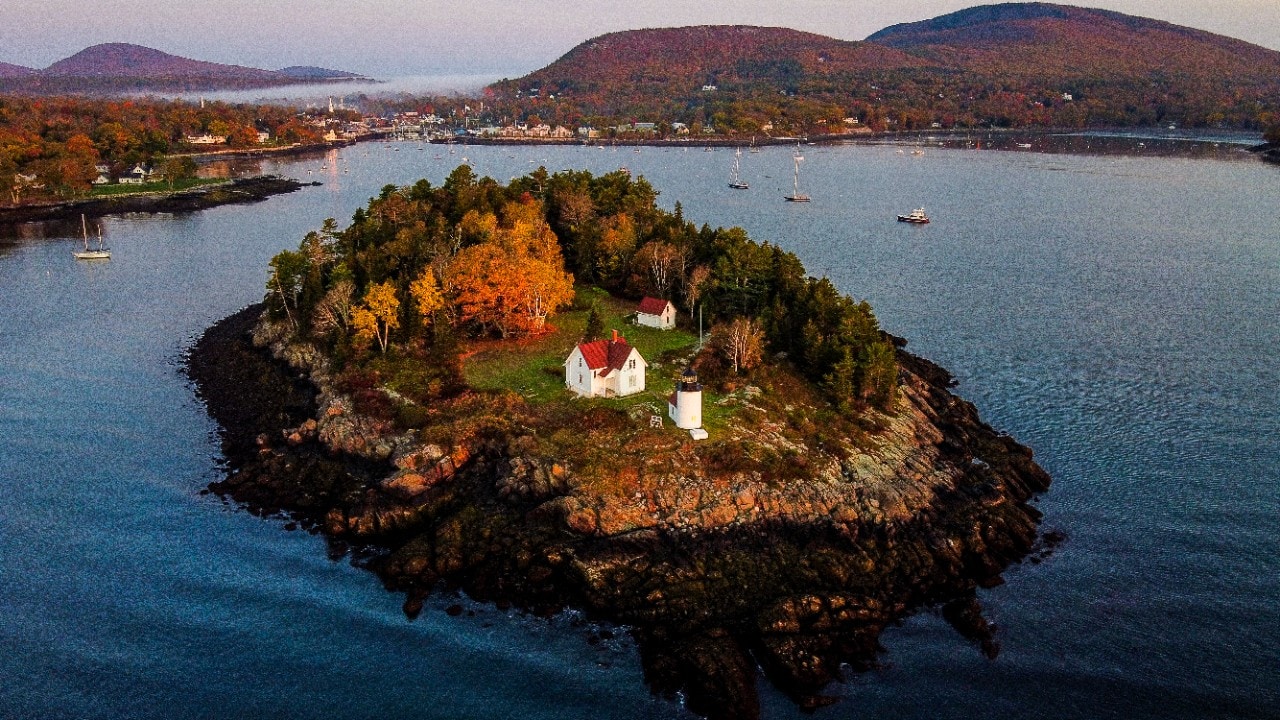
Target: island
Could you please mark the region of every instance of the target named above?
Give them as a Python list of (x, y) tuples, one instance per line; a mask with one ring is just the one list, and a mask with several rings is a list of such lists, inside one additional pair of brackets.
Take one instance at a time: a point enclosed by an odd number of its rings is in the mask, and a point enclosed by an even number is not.
[(503, 185), (461, 166), (441, 185), (387, 186), (341, 230), (333, 219), (272, 260), (264, 301), (215, 325), (192, 348), (188, 370), (221, 432), (228, 473), (208, 489), (248, 509), (324, 535), (338, 558), (348, 553), (404, 597), (404, 612), (416, 618), (431, 594), (453, 592), (542, 615), (574, 608), (597, 624), (588, 642), (621, 630), (634, 636), (650, 687), (711, 718), (758, 717), (757, 670), (804, 708), (833, 702), (823, 691), (842, 671), (875, 667), (884, 628), (923, 607), (934, 607), (981, 652), (995, 658), (999, 642), (982, 613), (976, 590), (997, 586), (1010, 564), (1044, 558), (1058, 538), (1040, 531), (1040, 515), (1031, 503), (1051, 482), (1027, 448), (981, 421), (973, 405), (951, 393), (952, 377), (881, 329), (869, 305), (844, 296), (827, 280), (807, 276), (797, 256), (735, 228), (708, 228), (658, 207), (656, 189), (628, 173), (537, 172)]

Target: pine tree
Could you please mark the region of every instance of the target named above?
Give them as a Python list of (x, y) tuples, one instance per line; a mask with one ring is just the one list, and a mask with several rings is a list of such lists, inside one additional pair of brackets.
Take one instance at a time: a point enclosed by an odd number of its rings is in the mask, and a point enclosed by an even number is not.
[(582, 342), (589, 342), (602, 338), (604, 331), (604, 325), (598, 304), (593, 302), (591, 305), (583, 335)]

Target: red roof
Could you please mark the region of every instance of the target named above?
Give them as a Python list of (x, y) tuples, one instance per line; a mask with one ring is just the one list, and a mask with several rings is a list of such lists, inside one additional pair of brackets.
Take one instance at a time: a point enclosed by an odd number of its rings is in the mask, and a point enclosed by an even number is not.
[(605, 370), (605, 374), (611, 370), (621, 370), (633, 349), (622, 336), (617, 336), (614, 330), (614, 340), (598, 340), (587, 343), (582, 343), (577, 346), (581, 352), (589, 368), (593, 370)]
[(665, 310), (669, 301), (662, 299), (654, 298), (645, 296), (641, 301), (638, 308), (638, 312), (646, 314), (657, 315), (661, 315)]

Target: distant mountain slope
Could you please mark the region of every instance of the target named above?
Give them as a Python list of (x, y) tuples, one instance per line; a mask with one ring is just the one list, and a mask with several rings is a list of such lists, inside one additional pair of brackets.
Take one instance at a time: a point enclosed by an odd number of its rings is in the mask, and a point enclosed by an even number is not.
[(279, 74), (294, 78), (305, 80), (357, 79), (364, 76), (353, 73), (313, 66), (291, 66), (275, 71)]
[(1110, 11), (1040, 3), (1012, 3), (966, 9), (929, 20), (892, 26), (867, 37), (867, 41), (902, 50), (941, 65), (981, 72), (1046, 77), (1153, 77), (1237, 85), (1241, 83), (1273, 83), (1280, 74), (1280, 54), (1250, 43), (1164, 22)]
[(508, 98), (535, 88), (546, 94), (563, 95), (582, 105), (587, 113), (653, 119), (655, 115), (679, 116), (680, 109), (715, 102), (715, 97), (777, 97), (781, 93), (817, 98), (839, 95), (852, 77), (885, 69), (912, 69), (926, 66), (928, 61), (887, 46), (841, 40), (789, 29), (745, 26), (699, 26), (640, 30), (607, 34), (581, 43), (552, 64), (519, 79), (499, 82), (490, 89)]
[(31, 68), (0, 62), (0, 78), (14, 78), (27, 76), (33, 74), (38, 71)]
[(698, 89), (704, 84), (765, 79), (783, 81), (800, 74), (832, 74), (850, 70), (922, 65), (926, 62), (897, 50), (788, 29), (745, 26), (698, 26), (639, 30), (607, 34), (582, 43), (548, 66), (525, 77), (532, 82), (601, 83), (627, 79), (632, 81), (683, 82)]
[(322, 68), (297, 66), (275, 71), (195, 60), (139, 45), (124, 43), (108, 43), (89, 47), (42, 70), (36, 70), (0, 63), (0, 91), (39, 94), (75, 93), (106, 94), (144, 90), (207, 90), (264, 87), (303, 82), (318, 82), (356, 78), (356, 74)]
[(850, 116), (875, 129), (908, 129), (921, 127), (1147, 125), (1168, 123), (1260, 128), (1280, 116), (1280, 52), (1207, 32), (1114, 12), (1043, 3), (1014, 3), (971, 8), (929, 20), (889, 27), (857, 43), (787, 29), (734, 26), (703, 26), (610, 33), (582, 43), (551, 64), (524, 77), (493, 84), (490, 94), (517, 103), (516, 116), (566, 119), (703, 121), (743, 132), (819, 130)]
[(223, 78), (235, 80), (258, 80), (271, 83), (281, 79), (280, 75), (271, 71), (188, 59), (143, 46), (123, 43), (109, 43), (92, 46), (53, 64), (40, 73), (47, 77), (117, 77), (140, 78), (177, 77)]

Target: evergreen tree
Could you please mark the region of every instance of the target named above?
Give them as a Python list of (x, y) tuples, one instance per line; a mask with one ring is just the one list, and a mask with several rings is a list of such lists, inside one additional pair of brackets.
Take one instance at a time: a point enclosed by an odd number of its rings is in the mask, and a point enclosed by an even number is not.
[(582, 342), (589, 342), (602, 338), (604, 331), (604, 325), (598, 304), (593, 302), (590, 309), (583, 335)]

